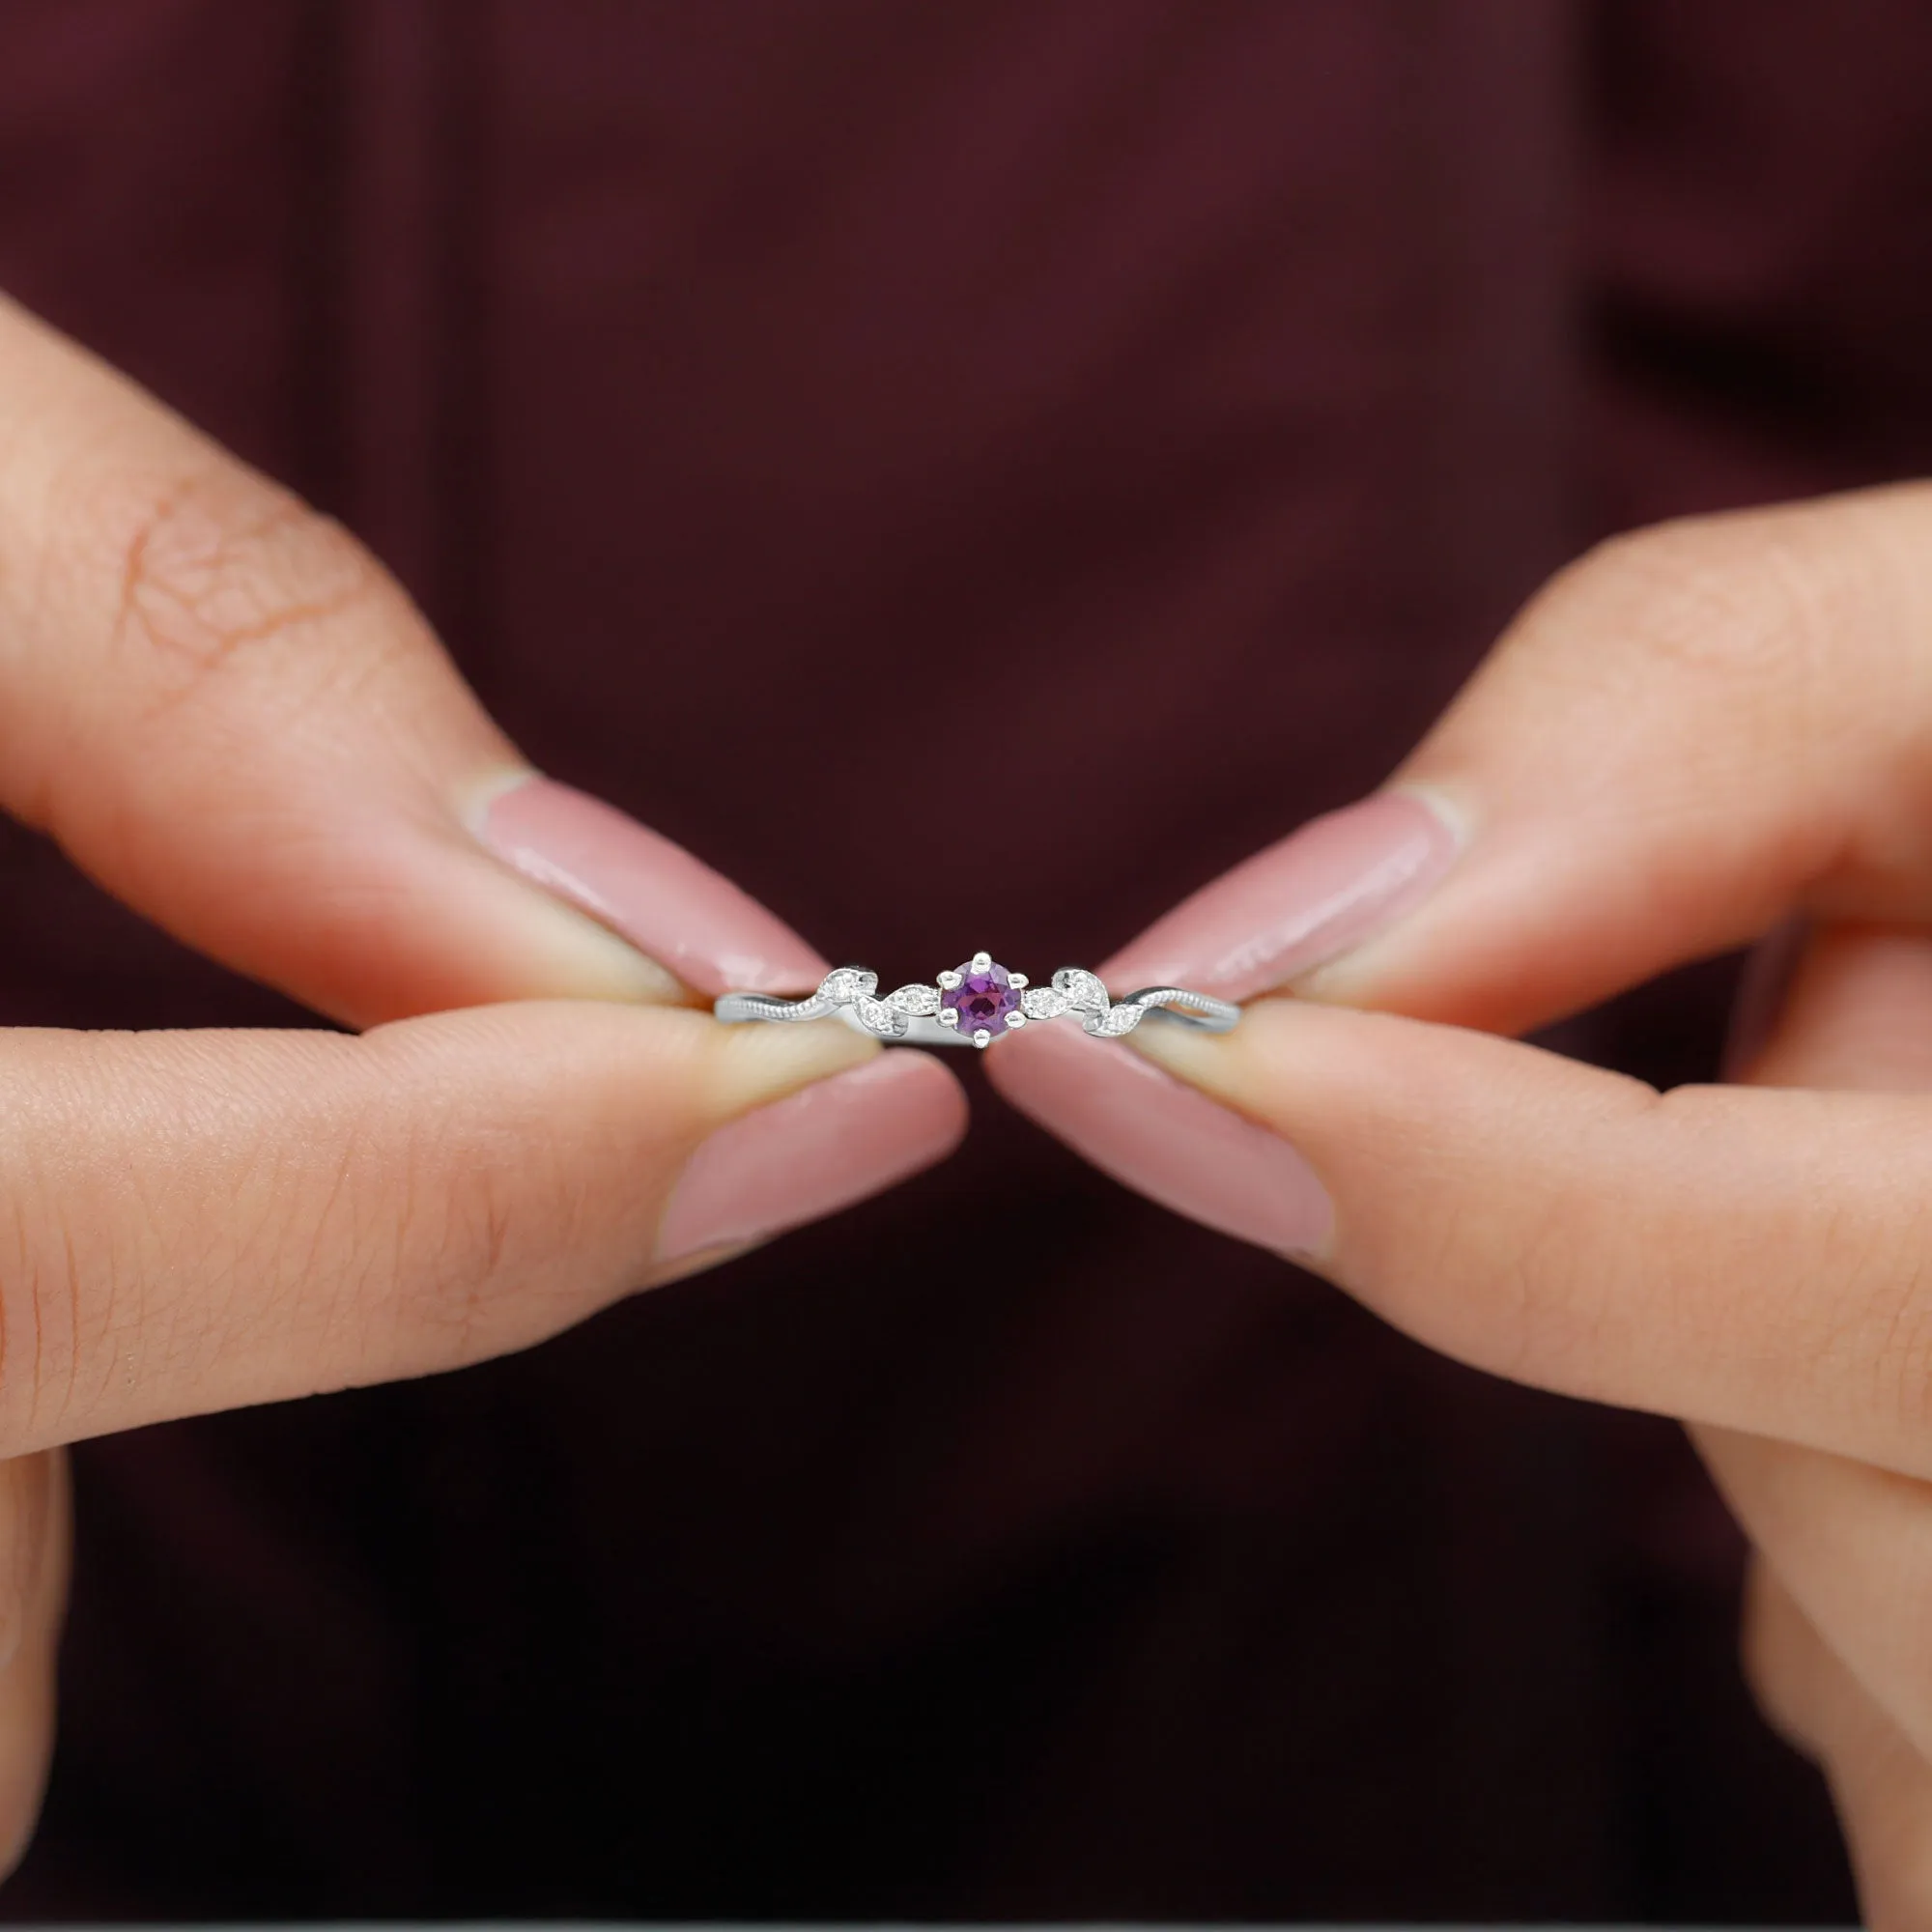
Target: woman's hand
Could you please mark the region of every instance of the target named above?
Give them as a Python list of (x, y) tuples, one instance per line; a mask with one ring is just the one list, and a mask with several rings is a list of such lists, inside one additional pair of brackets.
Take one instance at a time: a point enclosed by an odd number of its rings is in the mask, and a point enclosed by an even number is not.
[[(1431, 1346), (1520, 1381), (1685, 1418), (1758, 1550), (1747, 1656), (1767, 1710), (1823, 1759), (1840, 1801), (1871, 1923), (1932, 1925), (1932, 488), (1914, 487), (1668, 527), (1614, 543), (1563, 575), (1532, 606), (1383, 794), (1264, 852), (1169, 915), (1102, 970), (1117, 989), (1168, 980), (1257, 1002), (1226, 1038), (1145, 1025), (1122, 1047), (1041, 1027), (1004, 1046), (989, 1071), (1007, 1094), (1102, 1166), (1170, 1206), (1305, 1262)], [(1681, 962), (1754, 940), (1786, 923), (1795, 970), (1737, 1067), (1744, 1086), (1656, 1091), (1508, 1039)]]
[(0, 1034), (0, 1861), (24, 1848), (47, 1765), (68, 1532), (59, 1444), (145, 1422), (442, 1369), (531, 1344), (635, 1289), (689, 1271), (898, 1179), (949, 1151), (964, 1124), (958, 1087), (932, 1059), (879, 1049), (838, 1025), (723, 1029), (685, 1003), (726, 986), (809, 987), (824, 963), (778, 920), (668, 840), (531, 773), (476, 703), (395, 584), (339, 529), (257, 477), (70, 345), (0, 302), (0, 807), (47, 833), (97, 881), (191, 945), (368, 1033)]

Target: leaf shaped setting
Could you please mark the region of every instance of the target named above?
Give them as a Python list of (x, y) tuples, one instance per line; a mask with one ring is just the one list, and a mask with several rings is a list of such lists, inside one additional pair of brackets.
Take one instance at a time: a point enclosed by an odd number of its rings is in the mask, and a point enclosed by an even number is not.
[(1106, 1013), (1110, 1005), (1110, 997), (1102, 981), (1092, 972), (1078, 968), (1062, 968), (1053, 975), (1053, 987), (1062, 994), (1068, 1009), (1091, 1013)]
[(885, 1002), (861, 993), (852, 1003), (857, 1017), (867, 1030), (887, 1038), (900, 1037), (909, 1030), (905, 1014)]
[(856, 967), (839, 967), (827, 974), (818, 987), (818, 996), (842, 1007), (861, 997), (871, 997), (877, 989), (877, 975), (869, 970)]

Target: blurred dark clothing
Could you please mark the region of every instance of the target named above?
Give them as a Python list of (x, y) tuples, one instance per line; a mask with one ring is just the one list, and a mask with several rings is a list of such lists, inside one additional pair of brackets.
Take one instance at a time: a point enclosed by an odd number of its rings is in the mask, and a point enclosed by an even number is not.
[[(952, 8), (849, 0), (11, 0), (0, 17), (0, 281), (349, 523), (410, 582), (494, 709), (541, 765), (631, 810), (741, 880), (829, 952), (910, 976), (988, 935), (1019, 960), (1095, 959), (1219, 867), (1380, 780), (1541, 575), (1609, 527), (1924, 469), (1932, 443), (1932, 13), (1915, 1), (1043, 0)], [(371, 1915), (1850, 1918), (1822, 1787), (1753, 1718), (1733, 1660), (1739, 1544), (1673, 1429), (1525, 1393), (1430, 1358), (1321, 1286), (1121, 1193), (977, 1091), (978, 1132), (952, 1167), (717, 1274), (639, 1299), (525, 1357), (425, 1382), (153, 1430), (78, 1452), (80, 1544), (61, 1749), (43, 1835), (4, 1904), (20, 1918)], [(30, 838), (8, 834), (0, 1015), (89, 1027), (300, 1022), (301, 1015), (145, 931)], [(1664, 1082), (1709, 1074), (1730, 977), (1719, 962), (1566, 1027), (1561, 1043)], [(920, 812), (993, 799), (1014, 835), (943, 860), (893, 858)], [(1010, 702), (948, 701), (943, 673), (959, 651), (1010, 664)]]

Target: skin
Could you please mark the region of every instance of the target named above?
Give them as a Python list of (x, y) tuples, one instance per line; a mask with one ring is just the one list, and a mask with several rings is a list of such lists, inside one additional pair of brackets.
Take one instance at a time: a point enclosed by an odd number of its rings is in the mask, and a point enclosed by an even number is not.
[(659, 1260), (660, 1220), (691, 1155), (718, 1127), (872, 1058), (878, 1048), (839, 1025), (722, 1029), (668, 972), (486, 853), (471, 829), (478, 806), (528, 769), (475, 701), (399, 588), (346, 534), (224, 454), (119, 378), (13, 307), (0, 302), (0, 808), (47, 834), (95, 880), (188, 944), (362, 1032), (0, 1033), (0, 1863), (16, 1860), (33, 1831), (54, 1731), (54, 1658), (69, 1564), (64, 1444), (146, 1422), (435, 1371), (526, 1346), (640, 1288), (721, 1259), (720, 1250)]
[[(1334, 1236), (1309, 1262), (1412, 1334), (1468, 1362), (1543, 1386), (1684, 1417), (1756, 1545), (1746, 1659), (1767, 1711), (1832, 1776), (1874, 1926), (1932, 1925), (1932, 492), (1910, 488), (1649, 532), (1586, 558), (1534, 604), (1398, 778), (1448, 800), (1470, 843), (1445, 886), (1397, 924), (1215, 1039), (1143, 1028), (1131, 1045), (1299, 1149), (1335, 1202)], [(0, 1854), (16, 1857), (30, 1835), (53, 1736), (53, 1662), (69, 1555), (62, 1444), (148, 1421), (444, 1368), (526, 1344), (668, 1272), (653, 1252), (664, 1207), (694, 1150), (717, 1127), (875, 1051), (843, 1028), (715, 1028), (663, 971), (483, 855), (465, 827), (473, 804), (524, 769), (391, 582), (347, 538), (18, 311), (0, 306), (0, 808), (45, 831), (94, 878), (181, 938), (362, 1034), (0, 1035)], [(1733, 1088), (1657, 1094), (1507, 1037), (1797, 916), (1807, 936), (1783, 1008)]]
[[(1430, 899), (1343, 959), (1250, 1008), (1242, 1028), (1222, 1038), (1143, 1027), (1131, 1046), (1298, 1150), (1333, 1200), (1333, 1233), (1304, 1261), (1410, 1334), (1466, 1362), (1541, 1387), (1683, 1418), (1756, 1548), (1744, 1640), (1747, 1672), (1771, 1719), (1822, 1763), (1840, 1805), (1869, 1923), (1889, 1932), (1932, 1925), (1932, 489), (1918, 485), (1669, 526), (1615, 542), (1564, 573), (1533, 603), (1394, 780), (1438, 796), (1467, 831), (1464, 853)], [(1676, 965), (1747, 941), (1797, 921), (1796, 971), (1731, 1085), (1658, 1092), (1509, 1038)]]

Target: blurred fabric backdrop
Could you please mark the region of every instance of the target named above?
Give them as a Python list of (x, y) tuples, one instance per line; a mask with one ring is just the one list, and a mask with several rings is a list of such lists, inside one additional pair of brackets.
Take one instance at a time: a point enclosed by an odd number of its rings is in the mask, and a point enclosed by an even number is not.
[[(1225, 864), (1378, 782), (1547, 571), (1613, 527), (1921, 470), (1932, 446), (1932, 15), (1915, 0), (9, 0), (0, 14), (0, 282), (361, 533), (419, 597), (488, 702), (542, 766), (636, 812), (745, 883), (831, 954), (915, 978), (983, 943), (1038, 969), (1096, 958)], [(1318, 1283), (1126, 1196), (974, 1089), (976, 1135), (952, 1167), (722, 1271), (636, 1301), (526, 1356), (430, 1381), (183, 1424), (84, 1446), (62, 1744), (43, 1834), (0, 1910), (33, 1918), (481, 1915), (1848, 1919), (1854, 1912), (1821, 1785), (1753, 1717), (1734, 1661), (1739, 1542), (1673, 1428), (1525, 1393), (1431, 1358)], [(279, 1000), (184, 954), (10, 830), (0, 1017), (87, 1027), (306, 1023)], [(1561, 1029), (1560, 1044), (1667, 1083), (1712, 1072), (1733, 971), (1717, 961)]]

